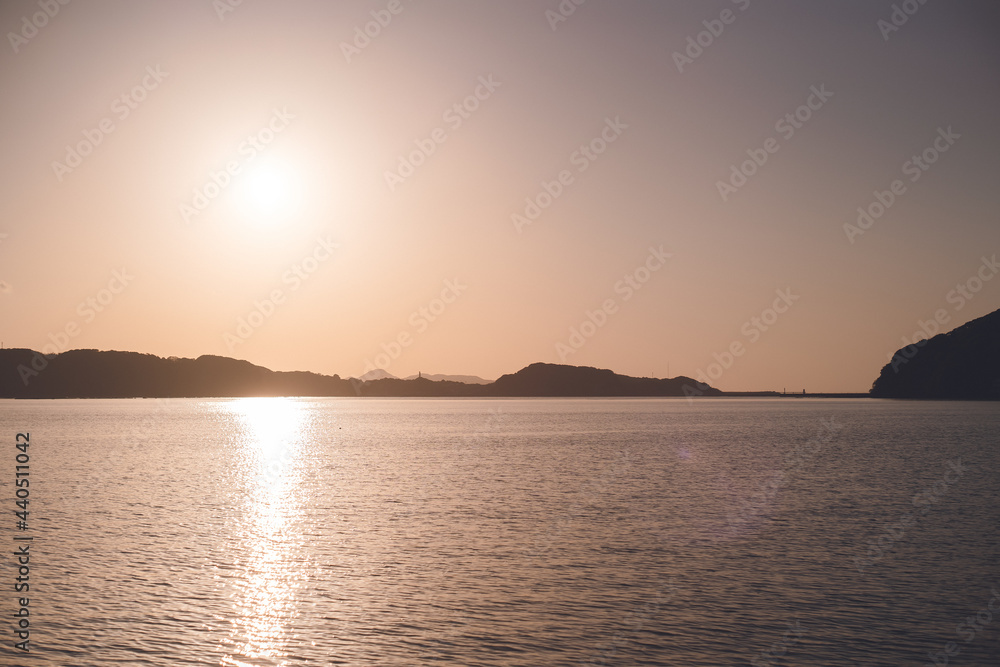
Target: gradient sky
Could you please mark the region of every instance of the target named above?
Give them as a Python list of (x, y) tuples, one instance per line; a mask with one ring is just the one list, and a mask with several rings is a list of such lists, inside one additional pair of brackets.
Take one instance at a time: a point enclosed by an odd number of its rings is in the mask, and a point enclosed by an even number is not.
[[(697, 375), (723, 359), (711, 384), (725, 390), (866, 391), (889, 355), (938, 313), (945, 331), (1000, 307), (1000, 279), (972, 285), (969, 300), (952, 290), (996, 271), (981, 264), (999, 252), (1000, 11), (994, 1), (929, 0), (903, 22), (889, 0), (828, 2), (589, 0), (558, 23), (559, 1), (274, 1), (70, 2), (48, 18), (38, 1), (10, 0), (0, 4), (3, 168), (0, 189), (0, 337), (6, 347), (130, 349), (165, 356), (227, 355), (273, 368), (357, 375), (379, 362), (391, 373), (469, 373), (492, 379), (536, 361), (598, 366), (637, 376)], [(862, 234), (844, 229), (898, 179), (896, 200)], [(734, 193), (719, 190), (749, 153), (768, 158)], [(514, 223), (545, 183), (558, 194), (530, 224)], [(409, 175), (399, 162), (422, 145), (429, 154)], [(385, 23), (366, 44), (356, 34), (379, 16)], [(904, 164), (930, 148), (935, 161), (924, 169)], [(783, 313), (767, 313), (782, 290), (793, 299)], [(206, 191), (214, 197), (197, 214), (182, 211)], [(794, 125), (776, 123), (809, 102)], [(66, 150), (83, 142), (79, 164)]]

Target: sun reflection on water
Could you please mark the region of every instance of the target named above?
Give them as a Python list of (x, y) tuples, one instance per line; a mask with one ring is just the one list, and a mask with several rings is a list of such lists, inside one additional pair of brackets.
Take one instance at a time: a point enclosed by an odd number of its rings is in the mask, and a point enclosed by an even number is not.
[(242, 505), (239, 509), (230, 557), (233, 575), (229, 585), (233, 602), (232, 628), (226, 641), (226, 655), (220, 664), (235, 667), (247, 667), (263, 665), (287, 665), (289, 627), (295, 619), (297, 591), (305, 585), (306, 573), (300, 561), (301, 537), (298, 519), (301, 508), (301, 451), (305, 434), (305, 405), (295, 399), (277, 398), (246, 398), (227, 403), (228, 410), (239, 434), (238, 474), (244, 492)]

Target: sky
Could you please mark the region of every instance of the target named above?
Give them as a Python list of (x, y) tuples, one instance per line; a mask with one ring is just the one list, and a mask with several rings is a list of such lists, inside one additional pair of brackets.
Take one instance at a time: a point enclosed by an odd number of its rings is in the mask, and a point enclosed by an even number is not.
[(692, 376), (724, 390), (866, 391), (894, 351), (920, 337), (951, 329), (1000, 308), (998, 190), (1000, 143), (1000, 7), (990, 0), (844, 0), (834, 3), (746, 0), (341, 1), (179, 0), (168, 2), (6, 0), (0, 7), (1, 30), (0, 335), (4, 346), (56, 352), (80, 348), (129, 350), (165, 356), (225, 355), (273, 368), (357, 376), (378, 366), (399, 377), (417, 373), (475, 374), (490, 380), (538, 361), (600, 367), (635, 376)]

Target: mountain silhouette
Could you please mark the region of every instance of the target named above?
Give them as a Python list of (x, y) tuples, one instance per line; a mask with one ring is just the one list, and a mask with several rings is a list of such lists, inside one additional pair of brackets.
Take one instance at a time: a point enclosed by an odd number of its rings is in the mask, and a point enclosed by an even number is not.
[[(696, 386), (695, 381), (684, 377), (669, 379), (635, 378), (596, 368), (537, 363), (487, 384), (473, 384), (424, 378), (405, 380), (390, 377), (367, 381), (303, 372), (277, 372), (245, 361), (210, 355), (190, 359), (120, 351), (73, 350), (49, 356), (27, 349), (2, 349), (0, 353), (0, 398), (128, 398), (290, 396), (477, 397), (586, 396), (685, 396), (684, 386)], [(703, 396), (723, 395), (717, 389), (700, 385)]]
[(673, 379), (638, 378), (616, 374), (611, 370), (544, 363), (534, 363), (514, 374), (502, 376), (488, 387), (488, 394), (497, 396), (685, 396), (684, 387), (704, 387), (699, 395), (714, 396), (722, 395), (721, 391), (698, 383), (693, 379), (681, 376)]
[(364, 382), (381, 379), (398, 379), (397, 377), (380, 368), (376, 368), (363, 374), (358, 379)]
[(275, 372), (248, 362), (219, 356), (205, 355), (196, 359), (166, 358), (133, 352), (87, 350), (73, 350), (47, 357), (29, 349), (0, 349), (0, 398), (84, 398), (270, 396), (294, 395), (337, 396), (356, 395), (350, 382), (339, 377), (299, 372)]
[(931, 399), (1000, 400), (1000, 309), (948, 332), (900, 349), (893, 356), (892, 360), (882, 368), (880, 375), (874, 382), (869, 395), (880, 398), (910, 398)]

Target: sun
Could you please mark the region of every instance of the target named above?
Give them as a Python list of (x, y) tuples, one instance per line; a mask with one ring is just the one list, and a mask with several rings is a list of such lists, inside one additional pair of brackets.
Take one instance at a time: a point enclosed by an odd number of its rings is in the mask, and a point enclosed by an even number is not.
[(297, 212), (300, 197), (298, 179), (294, 169), (288, 165), (277, 160), (265, 160), (250, 165), (241, 182), (239, 197), (245, 215), (257, 220), (268, 222), (286, 220)]

